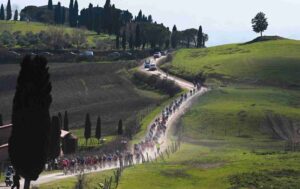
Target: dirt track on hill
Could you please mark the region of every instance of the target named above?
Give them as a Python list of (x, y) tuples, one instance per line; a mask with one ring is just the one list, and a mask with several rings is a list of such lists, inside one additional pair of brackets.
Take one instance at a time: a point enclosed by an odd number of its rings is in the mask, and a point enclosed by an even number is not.
[[(163, 137), (161, 137), (159, 142), (162, 143), (161, 147), (161, 151), (165, 151), (170, 143), (170, 139), (169, 138), (172, 127), (180, 117), (184, 115), (188, 109), (192, 106), (194, 102), (198, 97), (202, 95), (208, 91), (208, 89), (203, 87), (193, 95), (188, 97), (186, 101), (184, 101), (180, 107), (176, 112), (171, 115), (166, 124), (167, 128), (166, 133)], [(184, 89), (190, 90), (193, 89), (193, 84), (189, 82), (173, 76), (168, 75), (161, 70), (159, 69), (156, 71), (151, 71), (151, 72), (145, 69), (141, 65), (140, 70), (141, 71), (147, 74), (161, 75), (159, 76), (164, 77), (165, 77), (172, 80), (177, 84)], [(74, 177), (78, 175), (78, 174), (69, 175), (65, 175), (61, 172), (57, 173), (56, 173), (45, 175), (41, 175), (37, 181), (32, 181), (31, 184), (33, 186), (38, 186), (38, 185), (47, 183), (63, 179)], [(117, 168), (119, 166), (110, 166), (112, 167), (107, 167), (88, 172), (85, 173), (94, 173)], [(149, 151), (151, 150), (149, 150), (144, 153), (148, 153), (149, 157), (149, 159), (154, 159), (156, 156), (155, 150)], [(23, 186), (24, 180), (22, 178), (21, 183), (21, 189)], [(153, 123), (152, 123), (148, 126), (150, 127)], [(161, 59), (159, 59), (155, 61), (159, 61)]]

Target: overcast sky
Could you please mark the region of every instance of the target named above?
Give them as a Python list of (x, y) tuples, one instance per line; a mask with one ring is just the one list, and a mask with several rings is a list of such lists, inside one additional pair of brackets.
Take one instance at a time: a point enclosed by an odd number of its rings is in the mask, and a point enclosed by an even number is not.
[[(257, 12), (262, 11), (267, 15), (269, 22), (269, 27), (265, 35), (279, 35), (290, 38), (296, 39), (300, 39), (300, 0), (110, 0), (115, 4), (117, 8), (127, 9), (136, 15), (141, 8), (145, 14), (152, 14), (153, 18), (159, 23), (163, 23), (170, 28), (175, 24), (179, 30), (190, 28), (198, 28), (201, 24), (204, 30), (209, 36), (209, 46), (222, 44), (242, 42), (250, 40), (258, 35), (253, 33), (251, 27), (251, 20)], [(13, 7), (20, 9), (29, 4), (36, 5), (43, 5), (47, 4), (48, 0), (11, 0)], [(94, 5), (104, 6), (105, 0), (78, 0), (80, 8), (87, 7), (90, 2)], [(69, 6), (69, 0), (60, 0), (64, 6)], [(0, 0), (0, 3), (6, 4), (7, 0)], [(55, 5), (59, 0), (53, 0)]]

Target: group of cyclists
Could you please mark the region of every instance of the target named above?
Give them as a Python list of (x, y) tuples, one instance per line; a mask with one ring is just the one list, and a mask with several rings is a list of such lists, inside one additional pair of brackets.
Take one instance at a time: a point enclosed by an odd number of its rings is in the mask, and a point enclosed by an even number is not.
[[(144, 140), (137, 144), (134, 144), (133, 150), (126, 150), (122, 152), (118, 151), (111, 153), (107, 154), (103, 153), (96, 155), (79, 155), (64, 157), (60, 157), (52, 161), (47, 162), (45, 166), (45, 171), (58, 170), (63, 170), (64, 174), (73, 174), (87, 172), (100, 169), (109, 168), (113, 168), (124, 167), (145, 162), (150, 160), (149, 154), (155, 154), (155, 159), (161, 152), (161, 146), (164, 142), (163, 137), (166, 133), (167, 127), (167, 123), (171, 115), (175, 113), (181, 106), (183, 102), (187, 100), (188, 96), (193, 96), (196, 92), (196, 91), (201, 89), (201, 85), (197, 85), (194, 89), (185, 94), (183, 94), (177, 99), (163, 109), (160, 116), (156, 118), (154, 122), (150, 127), (147, 135)], [(11, 186), (13, 182), (13, 179), (20, 179), (18, 178), (13, 178), (14, 174), (13, 168), (10, 166), (7, 170), (6, 174), (7, 186)]]

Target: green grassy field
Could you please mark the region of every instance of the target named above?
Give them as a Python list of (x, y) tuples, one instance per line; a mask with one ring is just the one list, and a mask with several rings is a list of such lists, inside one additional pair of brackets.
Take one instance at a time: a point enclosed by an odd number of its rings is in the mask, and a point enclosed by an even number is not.
[[(185, 49), (177, 52), (172, 64), (165, 64), (163, 69), (168, 69), (171, 73), (187, 78), (202, 71), (207, 74), (209, 84), (213, 87), (211, 91), (196, 101), (191, 109), (185, 114), (176, 128), (181, 133), (183, 144), (180, 150), (165, 161), (160, 160), (154, 163), (140, 165), (126, 169), (123, 174), (118, 189), (221, 189), (256, 189), (260, 188), (273, 189), (280, 189), (284, 188), (297, 189), (300, 185), (300, 153), (286, 151), (286, 141), (282, 139), (291, 129), (289, 124), (293, 124), (294, 129), (299, 128), (300, 118), (300, 92), (298, 88), (300, 68), (300, 42), (289, 40), (279, 40), (242, 45), (235, 44), (205, 49)], [(281, 127), (276, 130), (274, 125), (267, 121), (270, 115), (280, 115), (280, 119), (270, 118)], [(294, 132), (295, 137), (300, 137)], [(282, 121), (281, 118), (289, 121)]]
[[(85, 175), (84, 184), (84, 188), (87, 189), (101, 189), (100, 185), (104, 183), (105, 179), (109, 180), (112, 175), (113, 177), (113, 170), (108, 170), (110, 171), (105, 171), (97, 173), (91, 174), (87, 174)], [(77, 177), (73, 177), (71, 178), (65, 179), (45, 184), (38, 186), (39, 189), (70, 189), (75, 188), (75, 187), (78, 182), (78, 178)], [(114, 183), (111, 185), (113, 186), (116, 184)]]
[[(0, 19), (0, 32), (7, 30), (11, 32), (21, 31), (24, 34), (28, 32), (30, 32), (37, 33), (43, 30), (47, 30), (48, 27), (53, 27), (52, 25), (42, 23), (34, 22), (27, 23), (27, 22), (20, 21), (14, 22), (16, 21), (1, 21)], [(115, 38), (115, 36), (111, 35), (103, 34), (97, 35), (97, 33), (92, 31), (87, 30), (86, 33), (87, 40), (89, 45), (94, 46), (95, 46), (95, 42), (98, 40), (103, 42), (104, 43), (111, 43)], [(69, 27), (65, 26), (54, 26), (54, 27), (61, 28), (67, 33), (71, 33), (73, 29)]]
[(192, 76), (200, 72), (204, 72), (211, 79), (216, 79), (224, 81), (230, 81), (254, 84), (264, 84), (280, 86), (299, 86), (300, 79), (299, 75), (300, 65), (299, 63), (300, 59), (300, 41), (290, 40), (275, 40), (277, 41), (272, 41), (256, 43), (246, 45), (240, 44), (234, 44), (202, 49), (186, 49), (180, 50), (175, 54), (174, 61), (170, 64), (164, 66), (172, 73), (178, 75), (187, 77)]
[[(187, 78), (202, 71), (207, 74), (209, 83), (214, 86), (212, 90), (198, 100), (182, 119), (179, 125), (184, 143), (180, 151), (172, 155), (170, 159), (156, 163), (138, 166), (125, 171), (118, 189), (136, 189), (140, 188), (149, 189), (177, 188), (192, 189), (204, 189), (271, 188), (281, 189), (286, 188), (299, 188), (300, 168), (300, 152), (285, 152), (286, 142), (278, 136), (283, 132), (275, 131), (273, 125), (266, 122), (268, 115), (279, 115), (292, 122), (296, 129), (300, 122), (300, 92), (298, 88), (300, 68), (300, 42), (289, 40), (279, 40), (245, 45), (229, 45), (204, 49), (189, 49), (179, 50), (176, 54), (172, 64), (164, 65), (164, 69), (168, 69), (171, 73)], [(289, 125), (285, 122), (280, 122), (281, 129), (287, 132)], [(296, 132), (294, 137), (299, 137)]]

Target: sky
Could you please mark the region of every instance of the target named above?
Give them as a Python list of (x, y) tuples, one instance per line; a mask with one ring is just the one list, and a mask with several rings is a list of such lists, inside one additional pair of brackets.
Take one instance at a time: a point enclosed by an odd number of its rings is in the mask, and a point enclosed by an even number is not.
[[(233, 43), (247, 42), (259, 35), (252, 31), (251, 24), (251, 20), (257, 13), (261, 11), (265, 13), (269, 22), (269, 27), (264, 35), (278, 35), (289, 38), (300, 40), (300, 0), (110, 0), (119, 9), (130, 10), (135, 16), (141, 8), (145, 15), (151, 14), (154, 20), (171, 28), (175, 24), (180, 31), (189, 28), (197, 28), (202, 25), (204, 32), (209, 35), (209, 40), (208, 45), (211, 46)], [(21, 9), (26, 5), (43, 5), (47, 4), (48, 0), (11, 0), (13, 8)], [(89, 3), (95, 5), (103, 6), (106, 0), (78, 0), (80, 8), (87, 7)], [(70, 0), (60, 0), (63, 5), (68, 7)], [(7, 0), (0, 0), (0, 3), (6, 4)], [(58, 0), (53, 0), (53, 4), (57, 4)]]

